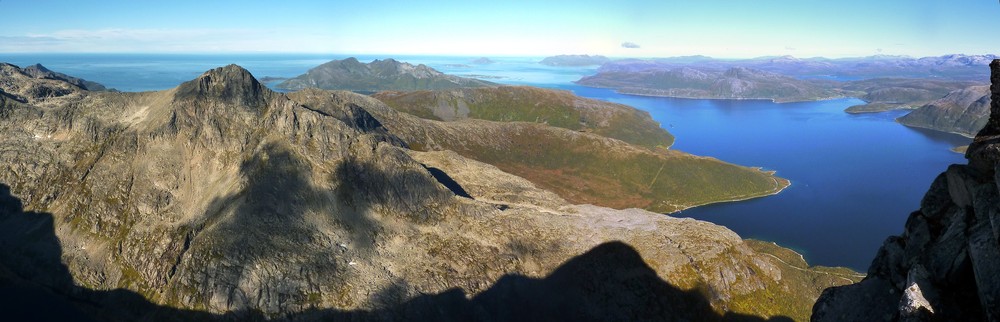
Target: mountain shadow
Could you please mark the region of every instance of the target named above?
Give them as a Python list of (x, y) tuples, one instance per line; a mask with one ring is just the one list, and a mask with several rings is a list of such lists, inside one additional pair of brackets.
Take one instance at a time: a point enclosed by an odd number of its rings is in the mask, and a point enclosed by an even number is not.
[(331, 309), (311, 309), (300, 313), (268, 317), (254, 311), (232, 312), (223, 315), (168, 307), (149, 302), (143, 296), (128, 290), (93, 290), (73, 284), (72, 276), (61, 260), (62, 248), (55, 234), (51, 213), (24, 212), (21, 200), (11, 194), (9, 186), (0, 183), (0, 291), (0, 319), (12, 321), (335, 321), (778, 321), (791, 321), (785, 317), (773, 317), (769, 320), (758, 317), (729, 313), (721, 315), (713, 311), (706, 297), (697, 291), (684, 291), (659, 278), (634, 248), (622, 242), (609, 242), (597, 246), (587, 252), (567, 261), (546, 277), (538, 279), (515, 274), (504, 276), (488, 289), (470, 298), (460, 289), (453, 289), (437, 294), (422, 295), (376, 310), (343, 311)]

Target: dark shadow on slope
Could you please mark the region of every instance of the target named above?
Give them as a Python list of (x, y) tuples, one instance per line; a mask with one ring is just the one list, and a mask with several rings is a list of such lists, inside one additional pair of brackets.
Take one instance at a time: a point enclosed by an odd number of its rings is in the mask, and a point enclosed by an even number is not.
[[(792, 321), (785, 317), (775, 317), (768, 320), (753, 316), (730, 313), (720, 315), (713, 311), (707, 299), (699, 292), (681, 290), (661, 279), (631, 246), (620, 242), (610, 242), (595, 247), (586, 253), (569, 260), (542, 280), (513, 274), (505, 276), (488, 289), (469, 299), (461, 289), (453, 289), (437, 294), (418, 296), (396, 306), (381, 311), (367, 312), (353, 317), (369, 320), (406, 321), (410, 320), (425, 321)], [(336, 319), (343, 313), (318, 310), (303, 313), (299, 317), (309, 319)]]
[[(319, 309), (278, 317), (270, 320), (319, 321), (666, 321), (765, 321), (757, 317), (729, 313), (721, 316), (712, 310), (708, 300), (698, 292), (681, 290), (659, 278), (632, 247), (620, 242), (610, 242), (599, 246), (566, 262), (545, 278), (537, 279), (514, 274), (503, 277), (491, 287), (470, 299), (461, 289), (453, 289), (437, 294), (421, 295), (389, 308), (373, 311), (342, 311), (330, 309)], [(99, 291), (73, 285), (68, 269), (61, 262), (61, 247), (52, 226), (52, 215), (45, 213), (23, 212), (20, 200), (10, 194), (9, 187), (0, 183), (0, 222), (3, 226), (0, 272), (0, 319), (20, 321), (136, 321), (264, 321), (269, 319), (256, 312), (233, 312), (223, 315), (166, 307), (151, 303), (138, 294), (127, 290)], [(400, 295), (386, 294), (394, 303)], [(781, 316), (767, 321), (789, 321)]]
[(461, 185), (452, 178), (445, 172), (437, 168), (433, 167), (429, 167), (425, 165), (425, 169), (440, 183), (450, 190), (456, 195), (462, 197), (473, 199), (475, 199), (464, 190)]
[(10, 186), (0, 183), (0, 321), (120, 321), (145, 319), (162, 320), (211, 320), (218, 317), (207, 313), (163, 307), (150, 303), (140, 295), (127, 290), (96, 291), (74, 285), (70, 272), (62, 262), (62, 247), (54, 231), (53, 217), (50, 213), (24, 212), (21, 200), (11, 195)]

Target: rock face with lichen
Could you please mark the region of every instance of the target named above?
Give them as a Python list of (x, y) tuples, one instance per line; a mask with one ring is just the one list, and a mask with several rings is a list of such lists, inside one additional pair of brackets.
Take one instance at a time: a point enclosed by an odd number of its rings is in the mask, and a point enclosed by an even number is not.
[[(92, 92), (50, 79), (39, 79), (12, 72), (1, 76), (0, 152), (0, 296), (11, 289), (25, 289), (80, 311), (82, 315), (102, 320), (321, 320), (509, 320), (533, 317), (629, 320), (682, 320), (789, 316), (803, 321), (821, 289), (857, 280), (851, 273), (816, 269), (787, 256), (784, 249), (746, 242), (725, 227), (691, 219), (681, 219), (637, 209), (622, 210), (569, 203), (557, 195), (496, 167), (446, 151), (419, 152), (407, 148), (420, 126), (431, 124), (397, 112), (372, 98), (348, 92), (308, 91), (286, 95), (265, 88), (245, 69), (232, 65), (209, 71), (169, 91), (137, 93)], [(66, 89), (63, 96), (30, 88)], [(481, 120), (484, 129), (506, 129)]]
[(997, 184), (1000, 167), (1000, 59), (992, 62), (990, 118), (966, 152), (968, 165), (953, 165), (935, 179), (921, 203), (920, 209), (912, 214), (907, 221), (902, 235), (888, 238), (874, 259), (865, 279), (859, 283), (826, 290), (814, 306), (812, 319), (818, 321), (920, 321), (943, 320), (966, 321), (1000, 321), (1000, 213), (1000, 195)]

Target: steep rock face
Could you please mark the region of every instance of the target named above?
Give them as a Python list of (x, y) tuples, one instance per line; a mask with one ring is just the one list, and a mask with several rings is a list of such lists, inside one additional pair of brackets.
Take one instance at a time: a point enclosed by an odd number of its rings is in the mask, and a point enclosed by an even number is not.
[(480, 80), (447, 75), (425, 65), (414, 65), (392, 59), (376, 60), (367, 64), (359, 62), (356, 58), (351, 57), (343, 60), (334, 60), (311, 69), (307, 73), (277, 84), (278, 88), (290, 90), (299, 90), (307, 88), (313, 88), (362, 92), (375, 92), (385, 90), (393, 90), (404, 91), (496, 86), (496, 84)]
[[(379, 320), (426, 316), (441, 320), (489, 320), (506, 315), (517, 298), (549, 316), (614, 317), (629, 320), (709, 318), (741, 313), (762, 316), (788, 315), (800, 319), (816, 295), (784, 283), (807, 284), (810, 289), (842, 284), (854, 277), (795, 265), (750, 247), (732, 231), (713, 224), (634, 209), (619, 210), (587, 205), (572, 205), (518, 177), (451, 152), (410, 152), (403, 144), (420, 126), (434, 132), (487, 137), (508, 129), (494, 124), (478, 135), (476, 123), (454, 132), (398, 112), (369, 97), (347, 92), (306, 91), (288, 96), (265, 89), (244, 69), (232, 65), (212, 70), (169, 91), (141, 93), (81, 93), (39, 106), (30, 102), (10, 105), (0, 121), (0, 237), (0, 292), (11, 286), (40, 289), (101, 320), (284, 319), (336, 317), (342, 319)], [(29, 78), (2, 79), (4, 84), (57, 86), (49, 80)], [(568, 294), (572, 300), (540, 304), (531, 294)], [(621, 149), (620, 141), (579, 134)], [(604, 307), (575, 306), (579, 299)], [(518, 126), (547, 131), (539, 124)]]
[(909, 216), (902, 235), (888, 238), (874, 259), (865, 279), (860, 283), (826, 290), (814, 306), (812, 319), (817, 321), (892, 320), (908, 320), (1000, 321), (1000, 216), (1000, 196), (997, 185), (997, 168), (1000, 164), (1000, 59), (992, 62), (991, 116), (967, 151), (968, 165), (953, 165), (935, 179), (920, 205), (920, 209)]
[(970, 137), (975, 136), (977, 132), (985, 126), (989, 118), (991, 102), (990, 86), (975, 86), (964, 89), (954, 91), (942, 98), (931, 102), (898, 119), (900, 123), (909, 126), (931, 129), (939, 131), (954, 133)]

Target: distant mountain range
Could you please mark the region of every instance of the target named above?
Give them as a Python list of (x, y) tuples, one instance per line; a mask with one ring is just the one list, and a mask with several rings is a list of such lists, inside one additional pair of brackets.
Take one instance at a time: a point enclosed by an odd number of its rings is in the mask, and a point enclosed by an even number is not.
[(554, 66), (586, 66), (601, 65), (612, 61), (608, 58), (600, 55), (558, 55), (545, 58), (538, 63), (545, 65)]
[(344, 90), (367, 93), (385, 90), (416, 90), (443, 89), (497, 86), (491, 82), (470, 78), (447, 75), (425, 65), (414, 65), (392, 59), (376, 60), (366, 64), (352, 57), (341, 60), (334, 60), (323, 64), (311, 69), (305, 74), (287, 80), (277, 85), (277, 88), (288, 90), (298, 90), (309, 88)]
[(633, 72), (657, 70), (669, 70), (681, 67), (692, 67), (720, 71), (735, 67), (744, 67), (796, 77), (805, 77), (839, 79), (859, 79), (889, 77), (928, 78), (938, 78), (979, 81), (984, 82), (988, 80), (989, 71), (986, 67), (997, 55), (970, 55), (954, 54), (941, 56), (917, 58), (905, 56), (887, 56), (883, 55), (863, 57), (833, 59), (820, 57), (812, 58), (798, 58), (790, 56), (762, 57), (747, 59), (720, 59), (703, 56), (690, 56), (650, 59), (626, 59), (611, 61), (601, 66), (598, 72)]
[(768, 57), (740, 60), (724, 60), (701, 56), (692, 56), (646, 60), (627, 59), (609, 62), (600, 67), (597, 74), (581, 78), (577, 83), (586, 86), (610, 88), (625, 94), (708, 99), (768, 99), (778, 102), (805, 101), (849, 96), (864, 99), (866, 104), (848, 108), (849, 113), (874, 112), (903, 108), (915, 108), (941, 97), (951, 91), (971, 86), (985, 84), (988, 78), (986, 65), (995, 55), (947, 55), (938, 57), (912, 58), (900, 56), (877, 56), (857, 58), (830, 59), (822, 58), (799, 59), (790, 56)]
[(837, 83), (831, 81), (798, 79), (775, 73), (742, 67), (734, 67), (721, 71), (706, 68), (686, 67), (680, 67), (671, 69), (654, 68), (635, 71), (603, 71), (595, 75), (582, 78), (575, 83), (582, 85), (616, 89), (619, 93), (642, 95), (690, 98), (727, 99), (766, 99), (778, 102), (809, 101), (843, 97), (844, 93), (838, 89)]

